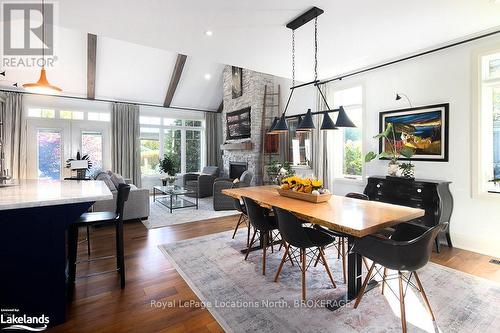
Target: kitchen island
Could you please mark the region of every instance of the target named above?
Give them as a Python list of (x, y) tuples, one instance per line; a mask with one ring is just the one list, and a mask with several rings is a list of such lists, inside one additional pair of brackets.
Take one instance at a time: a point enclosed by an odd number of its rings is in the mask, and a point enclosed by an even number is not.
[(67, 297), (66, 249), (66, 231), (69, 225), (77, 220), (79, 216), (90, 208), (95, 201), (112, 199), (112, 195), (107, 186), (102, 181), (58, 181), (24, 180), (13, 186), (0, 187), (0, 308), (9, 310), (10, 315), (34, 317), (44, 316), (49, 318), (48, 326), (53, 326), (64, 322)]

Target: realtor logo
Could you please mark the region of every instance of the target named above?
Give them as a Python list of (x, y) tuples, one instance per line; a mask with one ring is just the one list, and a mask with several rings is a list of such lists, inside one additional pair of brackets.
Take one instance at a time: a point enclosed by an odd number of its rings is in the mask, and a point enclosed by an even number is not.
[(54, 51), (54, 4), (50, 3), (46, 3), (43, 11), (40, 3), (18, 3), (2, 3), (3, 33), (3, 52), (4, 56), (35, 56), (42, 55), (42, 50), (47, 55), (53, 55)]

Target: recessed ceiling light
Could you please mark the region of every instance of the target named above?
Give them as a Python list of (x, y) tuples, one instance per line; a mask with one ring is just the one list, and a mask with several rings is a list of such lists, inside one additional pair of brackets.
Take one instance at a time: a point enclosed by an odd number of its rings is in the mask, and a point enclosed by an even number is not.
[(213, 31), (209, 30), (206, 30), (205, 33), (206, 36), (212, 36), (213, 35)]
[(211, 79), (211, 75), (207, 73), (207, 74), (204, 75), (204, 77), (206, 80), (210, 80)]

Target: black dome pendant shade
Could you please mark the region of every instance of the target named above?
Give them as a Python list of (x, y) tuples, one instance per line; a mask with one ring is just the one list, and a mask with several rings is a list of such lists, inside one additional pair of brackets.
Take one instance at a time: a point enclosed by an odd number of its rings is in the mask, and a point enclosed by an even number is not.
[(274, 132), (272, 131), (274, 131), (274, 127), (275, 127), (277, 123), (279, 118), (278, 117), (274, 117), (274, 119), (270, 128), (268, 132), (268, 134), (278, 134)]
[(339, 111), (337, 119), (335, 126), (340, 127), (356, 127), (356, 125), (350, 120), (342, 106), (340, 106), (339, 109)]
[(325, 113), (323, 117), (323, 119), (322, 124), (320, 129), (323, 130), (338, 130), (328, 113)]
[(315, 129), (315, 126), (313, 122), (311, 111), (309, 108), (306, 114), (300, 123), (297, 127), (296, 131), (310, 131)]
[(276, 133), (281, 133), (288, 132), (288, 128), (284, 112), (273, 129), (273, 132)]

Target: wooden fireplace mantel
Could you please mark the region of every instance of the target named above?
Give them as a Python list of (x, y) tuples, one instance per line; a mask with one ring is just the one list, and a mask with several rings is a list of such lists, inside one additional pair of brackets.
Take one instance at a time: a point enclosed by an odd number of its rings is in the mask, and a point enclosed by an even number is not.
[(220, 146), (221, 150), (252, 150), (253, 148), (253, 143), (250, 141), (245, 141), (247, 142), (228, 143), (223, 144)]

